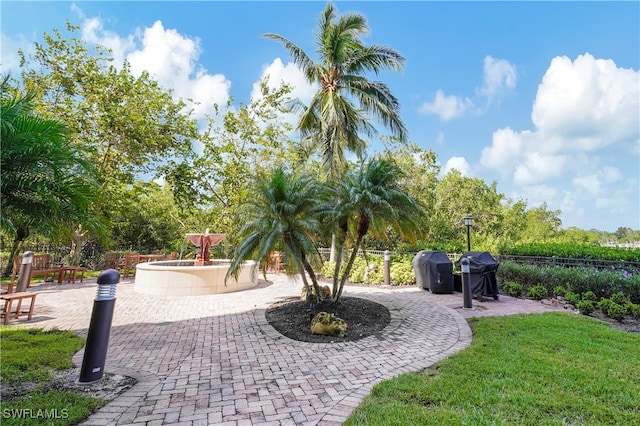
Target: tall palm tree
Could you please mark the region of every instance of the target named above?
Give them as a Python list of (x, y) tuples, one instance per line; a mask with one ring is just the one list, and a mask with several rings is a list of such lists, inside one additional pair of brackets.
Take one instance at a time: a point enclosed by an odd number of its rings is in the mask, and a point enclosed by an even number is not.
[(329, 2), (320, 17), (315, 39), (320, 62), (316, 62), (297, 45), (277, 34), (267, 33), (264, 37), (280, 41), (290, 54), (293, 60), (302, 70), (310, 84), (318, 83), (320, 87), (308, 106), (301, 106), (302, 113), (297, 127), (304, 140), (321, 148), (325, 169), (331, 177), (338, 178), (346, 167), (345, 150), (351, 151), (360, 156), (367, 146), (361, 135), (375, 136), (376, 130), (369, 120), (373, 117), (379, 121), (401, 140), (405, 141), (407, 132), (399, 113), (399, 102), (385, 83), (367, 80), (366, 73), (377, 74), (384, 69), (403, 70), (404, 57), (396, 51), (381, 45), (365, 45), (360, 38), (370, 32), (365, 17), (359, 14), (345, 14), (339, 18), (333, 5)]
[(341, 253), (336, 257), (337, 261), (334, 277), (333, 299), (337, 301), (340, 297), (358, 252), (362, 245), (365, 235), (369, 234), (380, 239), (386, 239), (389, 228), (397, 231), (402, 238), (413, 239), (424, 220), (424, 209), (420, 202), (411, 196), (401, 183), (402, 172), (398, 167), (384, 159), (378, 158), (363, 163), (358, 167), (347, 171), (340, 182), (336, 193), (339, 199), (334, 208), (335, 216), (341, 224), (339, 235), (338, 249), (343, 250), (349, 230), (355, 236), (346, 267), (339, 282), (337, 278), (340, 268)]
[[(298, 176), (285, 172), (282, 167), (278, 167), (265, 179), (259, 179), (253, 193), (249, 196), (248, 201), (239, 207), (238, 212), (240, 223), (244, 223), (237, 234), (241, 241), (235, 250), (227, 276), (237, 276), (244, 260), (252, 259), (257, 261), (256, 266), (268, 260), (273, 250), (283, 250), (285, 272), (290, 276), (300, 274), (307, 291), (308, 298), (311, 303), (317, 303), (320, 291), (313, 267), (317, 260), (314, 236), (319, 235), (321, 224), (317, 212), (320, 205), (319, 187), (315, 179), (305, 175)], [(307, 279), (308, 274), (315, 292), (312, 292)], [(315, 294), (315, 300), (311, 300), (313, 294)]]
[(70, 141), (66, 127), (58, 120), (44, 119), (33, 114), (32, 94), (20, 95), (8, 88), (8, 75), (2, 82), (1, 122), (0, 127), (2, 146), (0, 153), (0, 204), (2, 212), (0, 219), (0, 229), (14, 236), (14, 243), (4, 272), (7, 276), (11, 271), (13, 258), (18, 252), (21, 243), (33, 231), (45, 236), (54, 237), (67, 234), (79, 224), (91, 232), (104, 235), (103, 224), (93, 208), (93, 203), (99, 198), (99, 183), (95, 180), (94, 170), (80, 147)]

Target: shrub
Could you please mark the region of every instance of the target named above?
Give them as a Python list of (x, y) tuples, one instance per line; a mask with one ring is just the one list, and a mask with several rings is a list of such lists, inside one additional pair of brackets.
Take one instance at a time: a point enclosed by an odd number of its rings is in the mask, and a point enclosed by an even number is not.
[(590, 300), (582, 300), (577, 303), (577, 307), (579, 311), (582, 315), (589, 315), (594, 312), (595, 308), (593, 302)]
[(569, 303), (574, 306), (576, 306), (579, 301), (580, 303), (580, 296), (572, 292), (568, 291), (569, 292), (565, 293), (565, 300)]
[(567, 290), (562, 286), (556, 286), (553, 291), (553, 295), (556, 297), (565, 297), (565, 295), (567, 292)]
[(614, 302), (607, 298), (602, 298), (598, 304), (598, 306), (600, 309), (605, 315), (609, 316), (609, 308)]
[(627, 302), (627, 298), (622, 292), (618, 292), (616, 293), (611, 295), (611, 301), (617, 304), (621, 305), (625, 305)]
[(628, 313), (634, 317), (640, 319), (640, 304), (636, 304), (630, 303), (628, 307)]
[(541, 300), (548, 296), (548, 291), (546, 287), (542, 285), (536, 285), (528, 289), (527, 294), (528, 297), (535, 300)]
[(335, 270), (335, 262), (330, 262), (326, 261), (323, 265), (320, 272), (321, 272), (322, 277), (329, 278), (333, 278)]
[(594, 292), (589, 290), (582, 294), (582, 300), (587, 301), (596, 302), (597, 300), (597, 298)]
[(403, 260), (402, 261), (396, 262), (391, 263), (390, 269), (390, 273), (391, 283), (394, 285), (410, 285), (416, 283), (416, 279), (411, 262), (407, 262)]
[(364, 278), (364, 282), (368, 284), (380, 284), (384, 282), (384, 270), (383, 266), (376, 263), (371, 263), (367, 266), (367, 270)]
[(613, 302), (609, 305), (608, 310), (608, 316), (618, 321), (622, 321), (626, 315), (626, 308), (618, 303)]
[(502, 288), (504, 292), (508, 295), (512, 297), (520, 297), (522, 294), (522, 285), (519, 284), (511, 281), (508, 281), (503, 284)]
[[(360, 283), (364, 282), (365, 273), (367, 266), (367, 261), (362, 257), (358, 256), (354, 261), (349, 277), (349, 281), (353, 283)], [(346, 269), (346, 262), (342, 262), (344, 263)]]

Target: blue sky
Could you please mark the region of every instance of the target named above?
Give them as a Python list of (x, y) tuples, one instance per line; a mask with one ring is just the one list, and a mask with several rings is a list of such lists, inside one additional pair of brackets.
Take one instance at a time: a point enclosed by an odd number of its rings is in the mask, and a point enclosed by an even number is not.
[[(498, 182), (498, 190), (513, 199), (526, 199), (530, 208), (545, 201), (551, 210), (561, 210), (562, 226), (613, 231), (622, 226), (640, 230), (640, 2), (336, 2), (337, 11), (365, 14), (372, 32), (364, 42), (388, 45), (406, 56), (404, 72), (386, 72), (377, 77), (388, 84), (401, 103), (401, 112), (412, 141), (435, 151), (444, 171), (454, 167), (467, 176)], [(134, 72), (148, 70), (179, 95), (203, 102), (197, 114), (211, 113), (205, 105), (225, 102), (231, 95), (238, 101), (248, 103), (259, 79), (268, 75), (273, 85), (282, 79), (296, 86), (295, 95), (307, 100), (314, 89), (306, 84), (281, 44), (261, 37), (266, 32), (279, 33), (313, 55), (315, 26), (325, 2), (174, 2), (38, 2), (5, 0), (0, 4), (2, 43), (1, 48), (2, 72), (17, 71), (17, 48), (30, 52), (32, 43), (57, 27), (65, 34), (65, 20), (81, 26), (83, 39), (111, 47), (117, 60), (128, 59)], [(372, 140), (372, 151), (380, 146)]]

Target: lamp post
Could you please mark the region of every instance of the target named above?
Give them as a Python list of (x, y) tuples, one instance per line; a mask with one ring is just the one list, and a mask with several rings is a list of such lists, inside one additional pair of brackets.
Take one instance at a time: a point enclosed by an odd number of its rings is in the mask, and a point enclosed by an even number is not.
[(468, 251), (471, 251), (470, 246), (470, 228), (472, 224), (472, 217), (469, 215), (468, 215), (463, 218), (464, 224), (466, 226), (467, 230), (467, 241)]

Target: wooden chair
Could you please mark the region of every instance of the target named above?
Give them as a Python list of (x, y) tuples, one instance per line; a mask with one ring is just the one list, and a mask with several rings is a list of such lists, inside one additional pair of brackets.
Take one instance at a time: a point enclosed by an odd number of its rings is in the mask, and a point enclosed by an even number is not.
[(119, 269), (121, 265), (121, 261), (120, 257), (117, 253), (113, 252), (106, 252), (105, 255), (105, 262), (104, 269)]
[(136, 266), (140, 261), (140, 254), (136, 253), (131, 253), (124, 256), (123, 267), (123, 272), (122, 276), (126, 279), (129, 275), (130, 271), (133, 271), (131, 275), (135, 275), (136, 270)]
[(280, 272), (284, 272), (283, 257), (283, 253), (279, 251), (275, 251), (271, 253), (269, 263), (267, 267), (268, 271), (274, 273), (279, 274)]

